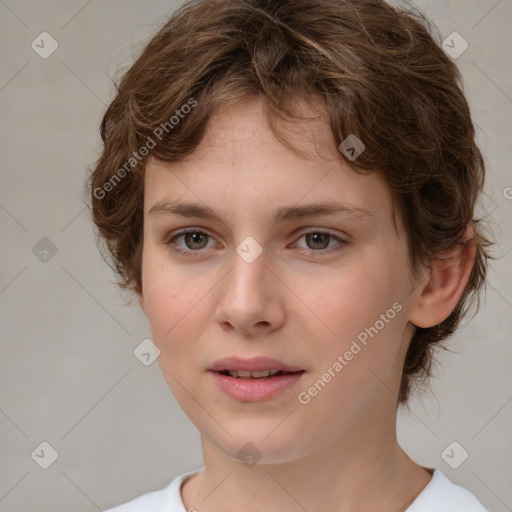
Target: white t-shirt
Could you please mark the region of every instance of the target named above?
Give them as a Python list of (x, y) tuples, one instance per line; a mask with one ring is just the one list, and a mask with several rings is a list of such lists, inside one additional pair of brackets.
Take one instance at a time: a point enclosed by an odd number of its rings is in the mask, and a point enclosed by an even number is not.
[[(439, 470), (435, 469), (431, 480), (405, 512), (488, 512), (470, 491), (453, 483)], [(176, 477), (167, 487), (161, 490), (148, 493), (138, 497), (126, 503), (104, 511), (105, 512), (188, 512), (183, 503), (180, 492), (181, 486), (187, 477), (197, 472), (193, 471)]]

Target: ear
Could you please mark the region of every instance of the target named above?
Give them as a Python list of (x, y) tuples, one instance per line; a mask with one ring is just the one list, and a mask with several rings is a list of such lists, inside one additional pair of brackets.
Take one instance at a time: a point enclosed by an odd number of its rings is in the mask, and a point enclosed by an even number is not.
[(423, 281), (417, 291), (419, 293), (410, 310), (409, 321), (420, 328), (427, 328), (440, 324), (449, 316), (456, 306), (464, 290), (472, 271), (476, 250), (474, 243), (474, 228), (468, 227), (465, 233), (464, 241), (472, 241), (469, 246), (456, 245), (445, 253), (446, 260), (435, 260), (432, 264), (428, 278)]

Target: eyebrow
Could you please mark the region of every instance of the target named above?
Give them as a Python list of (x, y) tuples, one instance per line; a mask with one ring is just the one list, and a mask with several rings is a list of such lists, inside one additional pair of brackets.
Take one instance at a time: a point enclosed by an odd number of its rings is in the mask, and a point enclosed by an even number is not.
[[(355, 218), (362, 218), (375, 217), (370, 211), (360, 206), (348, 203), (328, 202), (323, 202), (319, 203), (313, 203), (297, 206), (286, 206), (276, 209), (273, 214), (273, 225), (296, 219), (319, 216), (328, 216), (336, 214), (343, 213)], [(161, 215), (174, 215), (186, 218), (198, 218), (223, 222), (223, 220), (210, 208), (197, 203), (159, 201), (152, 206), (148, 213), (149, 218)]]

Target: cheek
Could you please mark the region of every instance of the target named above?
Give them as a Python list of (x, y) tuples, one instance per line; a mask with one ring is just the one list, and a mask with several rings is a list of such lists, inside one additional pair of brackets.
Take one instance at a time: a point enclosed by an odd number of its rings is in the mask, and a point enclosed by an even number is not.
[[(350, 272), (341, 272), (337, 280), (329, 282), (328, 293), (319, 291), (311, 296), (314, 301), (312, 308), (328, 328), (322, 342), (316, 348), (318, 359), (325, 366), (318, 371), (325, 371), (334, 364), (339, 356), (343, 356), (344, 373), (343, 385), (357, 390), (364, 386), (370, 371), (374, 371), (377, 375), (387, 375), (395, 366), (397, 354), (402, 344), (402, 333), (406, 323), (403, 287), (399, 275), (388, 266), (369, 261), (361, 261), (359, 265), (350, 267)], [(340, 378), (337, 383), (341, 385)]]
[(301, 390), (303, 394), (298, 398), (307, 413), (307, 421), (312, 429), (325, 424), (334, 425), (333, 431), (340, 432), (351, 425), (355, 418), (363, 416), (366, 411), (385, 406), (389, 400), (394, 400), (393, 393), (389, 391), (394, 388), (401, 371), (401, 361), (399, 354), (402, 338), (402, 331), (406, 321), (405, 310), (398, 301), (385, 300), (382, 296), (373, 295), (354, 306), (354, 301), (345, 300), (346, 309), (340, 308), (337, 317), (330, 317), (336, 336), (328, 335), (316, 348), (319, 363), (311, 377)]
[(165, 252), (152, 246), (145, 246), (143, 254), (142, 277), (145, 311), (155, 335), (158, 334), (157, 338), (161, 338), (162, 334), (168, 331), (185, 314), (188, 304), (193, 298), (188, 298), (197, 288), (197, 284), (184, 277), (184, 275), (166, 262)]
[(192, 275), (191, 269), (181, 268), (170, 266), (149, 251), (143, 265), (143, 288), (145, 308), (145, 313), (150, 323), (153, 341), (157, 345), (161, 352), (160, 360), (167, 365), (171, 364), (175, 368), (177, 362), (183, 357), (193, 357), (196, 343), (199, 338), (199, 331), (205, 320), (211, 318), (211, 313), (207, 314), (207, 308), (212, 306), (209, 302), (209, 294), (212, 290), (215, 283), (197, 272)]
[(305, 286), (304, 291), (311, 301), (311, 308), (332, 332), (343, 337), (356, 335), (363, 329), (372, 325), (379, 319), (379, 315), (392, 307), (393, 303), (400, 298), (400, 287), (392, 275), (381, 268), (370, 262), (361, 261), (359, 265), (354, 265), (349, 268), (341, 270), (338, 275), (330, 278), (328, 282), (322, 282), (321, 286), (318, 281), (310, 282), (309, 292)]

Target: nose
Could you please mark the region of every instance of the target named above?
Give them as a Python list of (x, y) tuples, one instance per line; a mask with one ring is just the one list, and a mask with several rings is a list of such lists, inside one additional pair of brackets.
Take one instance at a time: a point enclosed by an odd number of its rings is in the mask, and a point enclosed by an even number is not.
[(232, 267), (223, 280), (220, 289), (220, 298), (216, 313), (216, 318), (220, 326), (227, 331), (237, 331), (246, 336), (255, 336), (268, 333), (277, 329), (284, 323), (285, 315), (284, 307), (285, 287), (277, 272), (269, 264), (269, 259), (264, 252), (251, 262), (247, 261), (237, 253), (234, 253)]

